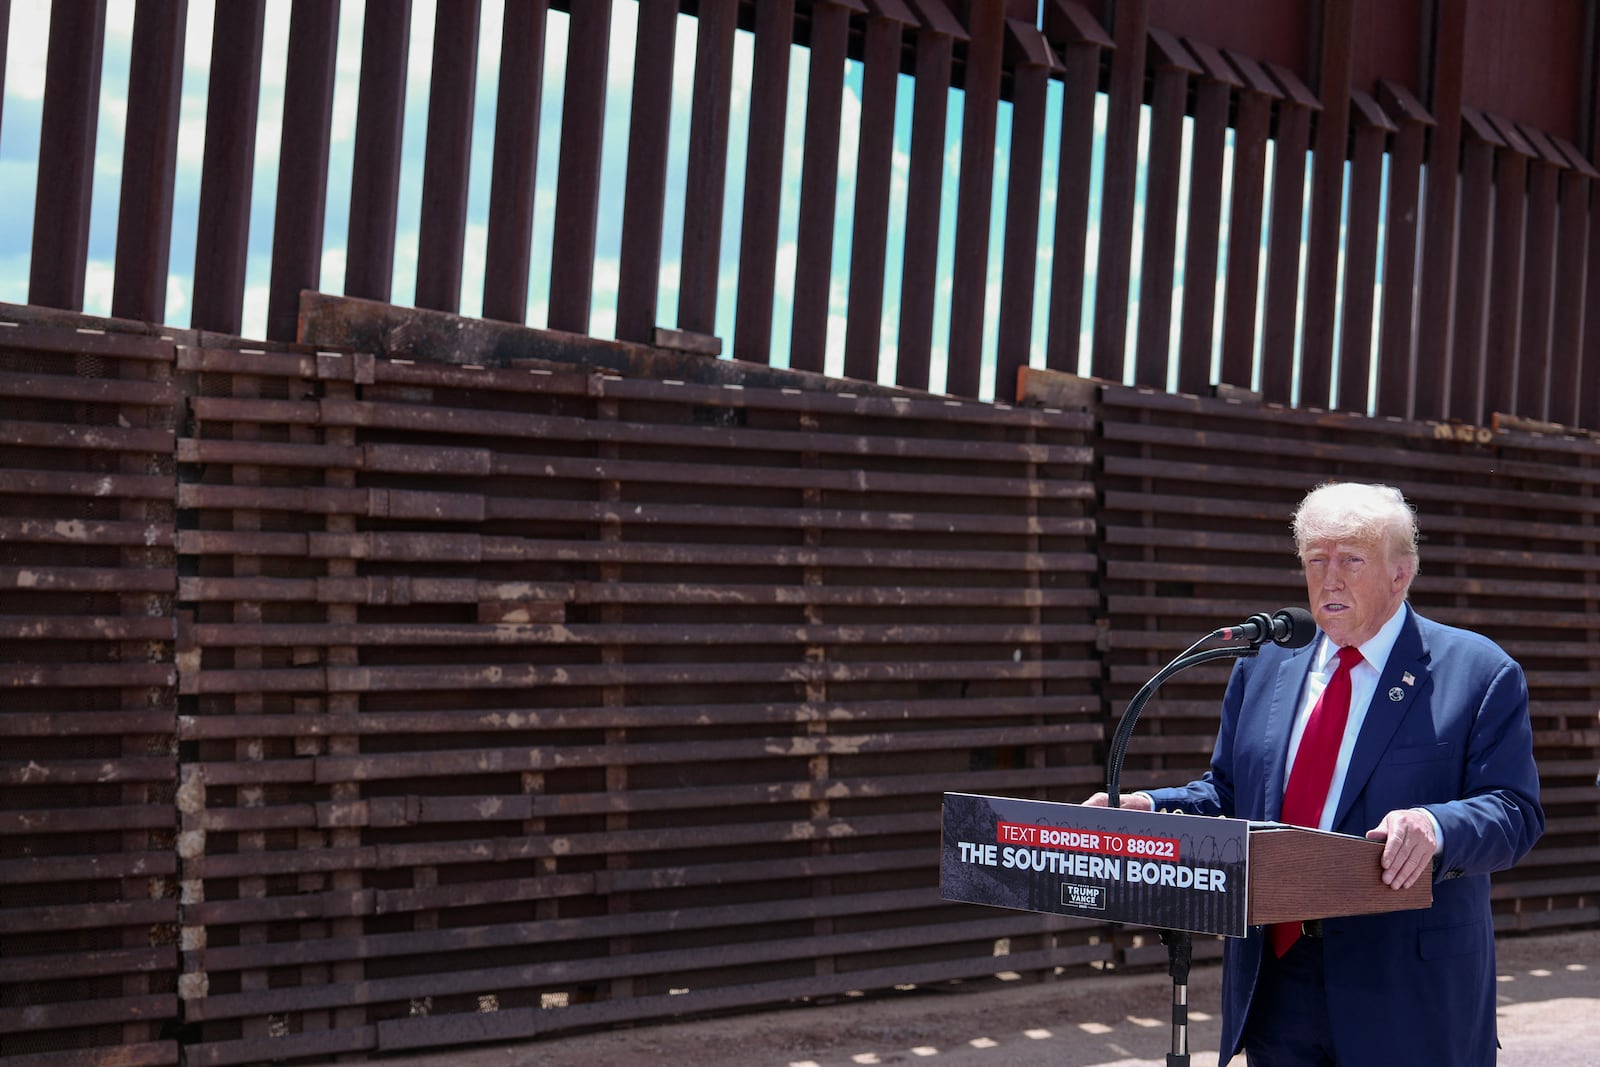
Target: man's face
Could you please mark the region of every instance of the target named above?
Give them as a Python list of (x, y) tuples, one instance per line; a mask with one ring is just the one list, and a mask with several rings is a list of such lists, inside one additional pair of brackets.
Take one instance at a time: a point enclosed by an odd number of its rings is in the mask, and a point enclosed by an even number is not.
[(1408, 565), (1406, 559), (1393, 559), (1384, 543), (1362, 544), (1347, 542), (1319, 541), (1308, 544), (1301, 557), (1306, 581), (1309, 607), (1319, 627), (1339, 646), (1362, 644), (1377, 632), (1404, 600)]

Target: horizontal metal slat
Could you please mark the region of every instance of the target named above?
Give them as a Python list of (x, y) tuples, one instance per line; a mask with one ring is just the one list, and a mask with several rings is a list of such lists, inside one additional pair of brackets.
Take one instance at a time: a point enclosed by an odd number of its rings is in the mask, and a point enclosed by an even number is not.
[(911, 722), (949, 718), (983, 718), (1016, 716), (1099, 715), (1098, 698), (1091, 694), (1038, 696), (989, 696), (979, 700), (955, 699), (917, 699), (838, 702), (746, 704), (742, 703), (474, 709), (456, 707), (360, 714), (179, 716), (178, 733), (184, 739), (453, 733), (641, 727), (702, 727), (748, 724)]
[(338, 693), (498, 689), (538, 687), (617, 685), (720, 685), (766, 683), (823, 683), (958, 680), (1004, 680), (1097, 679), (1100, 667), (1091, 661), (988, 661), (975, 659), (881, 663), (844, 663), (833, 661), (798, 663), (706, 663), (682, 665), (638, 665), (616, 664), (531, 667), (525, 665), (348, 667), (212, 670), (179, 676), (180, 692), (191, 695), (248, 692), (315, 692)]
[(174, 545), (174, 531), (169, 524), (92, 520), (63, 516), (58, 518), (38, 519), (0, 517), (0, 542), (48, 544), (137, 547), (147, 549), (166, 549)]
[(176, 811), (172, 807), (146, 804), (132, 804), (113, 808), (95, 807), (56, 809), (28, 809), (0, 811), (0, 835), (94, 833), (116, 830), (155, 829), (172, 829), (176, 823)]
[(23, 616), (0, 615), (0, 640), (13, 641), (48, 640), (93, 641), (159, 641), (173, 638), (175, 625), (170, 618), (142, 616)]
[[(169, 477), (122, 474), (84, 473), (69, 473), (9, 468), (0, 470), (0, 493), (36, 497), (55, 497), (171, 501), (174, 497), (174, 485)], [(64, 516), (63, 521), (76, 521)]]
[(399, 562), (441, 561), (458, 563), (543, 561), (710, 566), (801, 567), (918, 570), (958, 569), (964, 573), (995, 571), (1014, 573), (1094, 573), (1099, 563), (1093, 552), (1018, 552), (957, 549), (908, 549), (766, 545), (604, 542), (451, 534), (363, 532), (354, 534), (309, 533), (308, 556), (321, 559), (366, 559)]
[(26, 956), (10, 956), (0, 960), (0, 982), (39, 982), (113, 975), (133, 975), (176, 970), (179, 962), (177, 945), (161, 945), (151, 947), (104, 950), (88, 950), (76, 949), (56, 955)]
[(170, 456), (176, 448), (176, 436), (171, 430), (126, 428), (65, 423), (28, 422), (8, 419), (0, 421), (0, 445), (120, 453), (147, 453)]
[(0, 566), (0, 590), (24, 590), (37, 593), (130, 592), (170, 592), (176, 589), (177, 576), (175, 569), (168, 567), (138, 567), (100, 568), (47, 565), (43, 566)]
[(497, 436), (546, 440), (800, 454), (846, 454), (860, 461), (869, 456), (976, 463), (1037, 462), (1040, 457), (1055, 456), (1054, 462), (1091, 464), (1094, 453), (1086, 447), (1015, 444), (978, 438), (959, 439), (813, 431), (738, 428), (601, 420), (572, 416), (398, 404), (325, 398), (321, 402), (321, 426), (458, 435), (469, 438)]
[(123, 736), (173, 733), (177, 723), (175, 710), (101, 711), (32, 711), (17, 707), (15, 694), (7, 710), (0, 714), (0, 737), (31, 737)]
[(343, 578), (217, 577), (179, 577), (178, 597), (185, 602), (284, 602), (405, 605), (499, 602), (629, 605), (803, 606), (898, 607), (1094, 608), (1098, 605), (1099, 593), (1087, 588), (1046, 589), (1025, 587), (927, 586), (852, 584), (845, 580), (831, 585), (715, 584), (700, 582), (528, 582), (398, 575)]
[(756, 758), (785, 758), (1008, 745), (1019, 745), (1098, 740), (1103, 734), (1098, 723), (1062, 723), (1038, 726), (997, 726), (983, 729), (760, 737), (746, 740), (709, 740), (690, 737), (678, 742), (497, 748), (365, 755), (316, 757), (316, 780), (323, 783), (513, 771), (533, 771), (582, 766), (626, 766), (691, 760), (700, 764)]
[(52, 400), (140, 407), (173, 408), (179, 395), (171, 382), (120, 378), (85, 378), (70, 374), (12, 373), (0, 372), (0, 396), (41, 400)]
[[(1577, 485), (1600, 484), (1600, 469), (1583, 469), (1570, 463), (1565, 466), (1536, 461), (1510, 461), (1502, 456), (1489, 456), (1413, 446), (1404, 452), (1403, 467), (1408, 473), (1408, 495), (1415, 501), (1447, 499), (1449, 492), (1422, 479), (1421, 474), (1485, 474), (1492, 469), (1496, 478), (1548, 478)], [(1198, 452), (1259, 456), (1264, 438), (1275, 437), (1264, 430), (1259, 434), (1225, 432), (1207, 427), (1168, 426), (1106, 420), (1101, 430), (1108, 445), (1137, 445), (1178, 447), (1190, 454)], [(1321, 434), (1294, 441), (1294, 455), (1298, 461), (1317, 461), (1327, 465), (1345, 464), (1353, 469), (1385, 470), (1395, 466), (1395, 445), (1391, 442), (1355, 443)], [(1302, 484), (1307, 491), (1318, 479), (1307, 476)], [(1279, 475), (1265, 475), (1263, 485), (1268, 485)], [(1283, 447), (1283, 432), (1279, 432), (1277, 446)]]
[(179, 918), (179, 902), (171, 897), (157, 899), (52, 905), (18, 908), (0, 908), (0, 933), (21, 934), (57, 931), (144, 927), (177, 923)]
[(46, 666), (0, 667), (0, 688), (24, 689), (31, 688), (58, 688), (77, 689), (115, 687), (120, 688), (164, 688), (177, 684), (178, 674), (175, 665), (162, 663), (140, 664), (112, 664), (75, 663)]
[(177, 765), (175, 757), (125, 757), (98, 759), (33, 761), (0, 760), (0, 783), (16, 787), (49, 785), (132, 782), (176, 781)]
[(813, 389), (756, 387), (739, 385), (710, 385), (662, 379), (600, 375), (593, 391), (595, 396), (616, 399), (665, 400), (702, 405), (730, 404), (742, 407), (888, 419), (916, 419), (932, 421), (972, 421), (984, 426), (1019, 426), (1093, 432), (1095, 424), (1091, 413), (977, 402), (950, 397), (870, 396), (845, 391), (835, 392)]
[(177, 1016), (177, 994), (153, 994), (142, 996), (81, 1000), (58, 1003), (31, 1005), (19, 1008), (0, 1008), (0, 1033), (19, 1033), (76, 1028), (109, 1023), (131, 1023), (145, 1020), (164, 1021)]
[(317, 379), (319, 356), (308, 353), (220, 347), (185, 344), (176, 347), (176, 364), (179, 370), (187, 371), (238, 375), (252, 377)]
[(893, 646), (898, 645), (1094, 642), (1097, 631), (1092, 625), (960, 624), (720, 624), (699, 622), (535, 625), (520, 623), (486, 624), (414, 623), (373, 624), (295, 623), (273, 624), (216, 623), (193, 626), (192, 638), (206, 648), (324, 646), (398, 647), (419, 646), (591, 646), (625, 644), (640, 648), (654, 646), (801, 645)]
[(14, 860), (0, 860), (0, 881), (9, 884), (30, 884), (91, 881), (168, 876), (177, 872), (177, 856), (169, 850), (78, 856), (35, 856)]

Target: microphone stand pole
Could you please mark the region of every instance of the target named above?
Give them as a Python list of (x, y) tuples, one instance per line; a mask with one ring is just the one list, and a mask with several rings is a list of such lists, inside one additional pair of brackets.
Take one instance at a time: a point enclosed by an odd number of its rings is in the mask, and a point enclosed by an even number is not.
[[(1249, 657), (1258, 654), (1259, 645), (1218, 647), (1180, 655), (1144, 684), (1130, 703), (1115, 731), (1107, 764), (1106, 790), (1108, 807), (1121, 807), (1120, 776), (1128, 742), (1140, 712), (1159, 686), (1167, 679), (1187, 668), (1220, 659)], [(1189, 931), (1159, 930), (1159, 937), (1168, 950), (1169, 974), (1173, 981), (1171, 1050), (1166, 1057), (1166, 1067), (1189, 1067), (1188, 1034), (1188, 980), (1192, 957), (1192, 936)]]

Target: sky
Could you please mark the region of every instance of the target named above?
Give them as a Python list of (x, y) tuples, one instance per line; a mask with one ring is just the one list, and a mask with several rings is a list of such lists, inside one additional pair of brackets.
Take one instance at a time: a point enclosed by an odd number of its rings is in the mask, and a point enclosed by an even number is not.
[[(50, 0), (13, 0), (0, 129), (0, 198), (13, 207), (0, 218), (0, 302), (26, 303)], [(105, 315), (110, 307), (134, 0), (109, 0), (84, 312)], [(166, 321), (181, 328), (189, 325), (214, 0), (191, 0), (189, 5)], [(264, 337), (290, 0), (267, 0), (243, 335)], [(364, 0), (342, 2), (321, 289), (337, 294), (343, 285)], [(461, 304), (463, 316), (480, 314), (503, 0), (483, 0)], [(392, 303), (413, 305), (434, 3), (415, 0), (406, 91), (403, 164)], [(545, 327), (567, 42), (567, 15), (552, 11), (547, 26), (528, 325)], [(675, 326), (695, 37), (694, 19), (679, 17), (658, 323)], [(809, 52), (795, 47), (791, 59), (772, 362), (787, 364)], [(728, 356), (733, 336), (753, 37), (737, 34), (717, 330)], [(861, 67), (852, 61), (846, 70), (826, 371), (842, 374), (861, 86)], [(601, 177), (601, 204), (622, 202), (637, 18), (637, 0), (614, 0)], [(913, 83), (903, 75), (899, 82), (879, 379), (893, 382)], [(944, 388), (962, 115), (958, 91), (949, 102), (931, 389)], [(1051, 267), (1060, 86), (1053, 82), (1048, 100), (1031, 363), (1043, 365)], [(988, 399), (995, 355), (1011, 117), (1004, 103), (998, 119), (982, 381)], [(590, 333), (614, 337), (621, 211), (601, 211)], [(1099, 184), (1105, 113), (1101, 97), (1097, 122), (1080, 371), (1086, 374), (1093, 319)], [(1172, 321), (1174, 350), (1181, 313), (1185, 218), (1179, 218)], [(1135, 239), (1131, 285), (1129, 349), (1137, 336), (1140, 243)], [(1141, 165), (1134, 233), (1142, 232), (1143, 182)], [(1214, 284), (1221, 307), (1223, 248)], [(1187, 188), (1187, 128), (1180, 188)], [(1147, 147), (1141, 130), (1141, 164)]]

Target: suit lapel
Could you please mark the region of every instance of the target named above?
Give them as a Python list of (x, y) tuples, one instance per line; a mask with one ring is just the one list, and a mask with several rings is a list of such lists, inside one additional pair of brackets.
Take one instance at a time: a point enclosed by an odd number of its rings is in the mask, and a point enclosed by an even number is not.
[(1403, 719), (1416, 707), (1418, 695), (1429, 686), (1428, 654), (1422, 640), (1416, 616), (1410, 605), (1405, 604), (1406, 618), (1379, 679), (1351, 757), (1332, 824), (1335, 829), (1340, 827), (1372, 775)]

